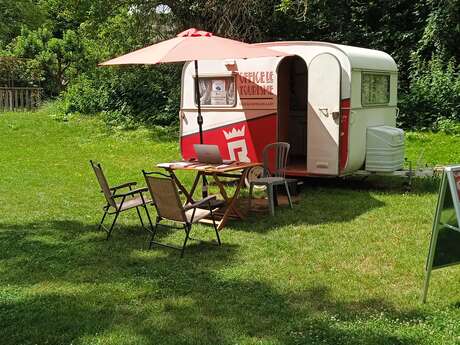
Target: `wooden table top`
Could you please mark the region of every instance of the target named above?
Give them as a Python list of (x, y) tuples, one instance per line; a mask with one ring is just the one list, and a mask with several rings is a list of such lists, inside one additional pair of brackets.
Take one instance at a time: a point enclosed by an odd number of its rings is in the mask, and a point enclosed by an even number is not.
[(262, 166), (262, 163), (256, 162), (241, 162), (237, 161), (229, 164), (218, 164), (202, 163), (195, 161), (190, 162), (186, 161), (180, 161), (176, 162), (171, 162), (161, 163), (157, 164), (157, 167), (166, 169), (171, 170), (185, 170), (204, 171), (210, 173), (214, 172), (219, 173), (241, 170), (249, 168), (258, 166)]

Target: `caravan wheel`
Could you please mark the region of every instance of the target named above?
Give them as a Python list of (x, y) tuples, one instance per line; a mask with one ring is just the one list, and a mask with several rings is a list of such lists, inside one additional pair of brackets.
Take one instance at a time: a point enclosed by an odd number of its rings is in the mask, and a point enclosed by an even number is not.
[[(264, 171), (263, 167), (259, 166), (257, 166), (250, 169), (245, 180), (245, 183), (248, 188), (249, 188), (250, 184), (250, 182), (262, 177), (264, 172)], [(258, 185), (254, 186), (254, 190), (263, 190), (267, 188), (264, 186), (256, 186)]]

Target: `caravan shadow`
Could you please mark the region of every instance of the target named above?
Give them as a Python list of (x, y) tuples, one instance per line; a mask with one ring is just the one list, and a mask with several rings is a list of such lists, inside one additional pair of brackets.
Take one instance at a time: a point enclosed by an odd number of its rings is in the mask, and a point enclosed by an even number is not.
[[(275, 209), (275, 217), (270, 217), (268, 210), (260, 212), (251, 212), (249, 220), (244, 222), (238, 222), (232, 223), (232, 228), (243, 231), (258, 232), (265, 232), (273, 230), (286, 225), (315, 225), (327, 223), (342, 223), (351, 221), (375, 208), (383, 207), (385, 203), (375, 198), (370, 191), (362, 190), (352, 190), (321, 185), (319, 186), (308, 186), (304, 187), (292, 210), (287, 206), (286, 202), (281, 203), (282, 207)], [(261, 193), (257, 196), (261, 197), (265, 193)], [(264, 199), (262, 202), (268, 203)], [(250, 221), (251, 225), (247, 226)]]
[[(384, 202), (376, 198), (375, 194), (401, 194), (409, 193), (418, 195), (433, 194), (437, 192), (440, 179), (435, 178), (413, 179), (411, 192), (403, 184), (404, 180), (400, 178), (376, 176), (363, 179), (355, 177), (345, 178), (309, 178), (301, 180), (304, 184), (292, 210), (287, 206), (287, 199), (280, 195), (281, 205), (275, 212), (275, 217), (270, 217), (268, 213), (268, 203), (267, 199), (255, 201), (261, 206), (256, 212), (251, 212), (249, 217), (250, 227), (247, 222), (232, 222), (232, 227), (238, 230), (245, 231), (267, 232), (286, 225), (313, 225), (329, 223), (342, 223), (351, 221), (371, 210), (385, 206)], [(265, 198), (265, 192), (259, 192), (256, 197)], [(240, 205), (247, 208), (248, 200), (243, 200)]]

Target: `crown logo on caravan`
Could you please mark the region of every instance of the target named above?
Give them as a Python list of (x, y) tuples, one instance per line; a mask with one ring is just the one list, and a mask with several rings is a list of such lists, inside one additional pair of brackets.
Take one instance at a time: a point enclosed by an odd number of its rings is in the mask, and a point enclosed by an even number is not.
[(227, 141), (228, 140), (234, 138), (240, 137), (244, 137), (245, 135), (245, 126), (244, 126), (239, 130), (235, 129), (237, 128), (232, 128), (232, 130), (228, 132), (227, 132), (224, 130), (223, 129), (223, 133)]

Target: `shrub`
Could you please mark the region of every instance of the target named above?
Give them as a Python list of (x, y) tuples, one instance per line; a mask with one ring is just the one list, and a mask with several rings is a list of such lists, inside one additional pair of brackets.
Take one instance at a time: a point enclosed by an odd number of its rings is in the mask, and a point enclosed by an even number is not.
[(413, 71), (410, 78), (410, 86), (408, 92), (400, 96), (400, 101), (399, 106), (401, 110), (398, 120), (400, 125), (405, 128), (418, 129), (433, 129), (460, 121), (460, 83), (459, 68), (456, 64), (455, 60), (451, 59), (448, 63), (444, 63), (440, 58), (434, 57), (426, 63), (415, 60)]
[(456, 120), (452, 119), (445, 118), (441, 118), (436, 121), (434, 130), (439, 131), (448, 134), (459, 135), (460, 133), (460, 122)]
[(66, 112), (70, 113), (77, 112), (84, 114), (91, 114), (103, 112), (105, 121), (110, 125), (131, 128), (137, 124), (152, 125), (174, 125), (178, 123), (178, 116), (180, 96), (180, 66), (166, 66), (144, 67), (139, 66), (123, 68), (104, 67), (81, 75), (72, 83), (63, 95)]
[(64, 94), (63, 101), (64, 99), (64, 108), (66, 113), (74, 113), (76, 112), (86, 114), (92, 114), (97, 113), (103, 110), (105, 104), (107, 104), (108, 99), (108, 95), (104, 88), (98, 87), (97, 80), (90, 78), (85, 74), (82, 74), (70, 85)]

